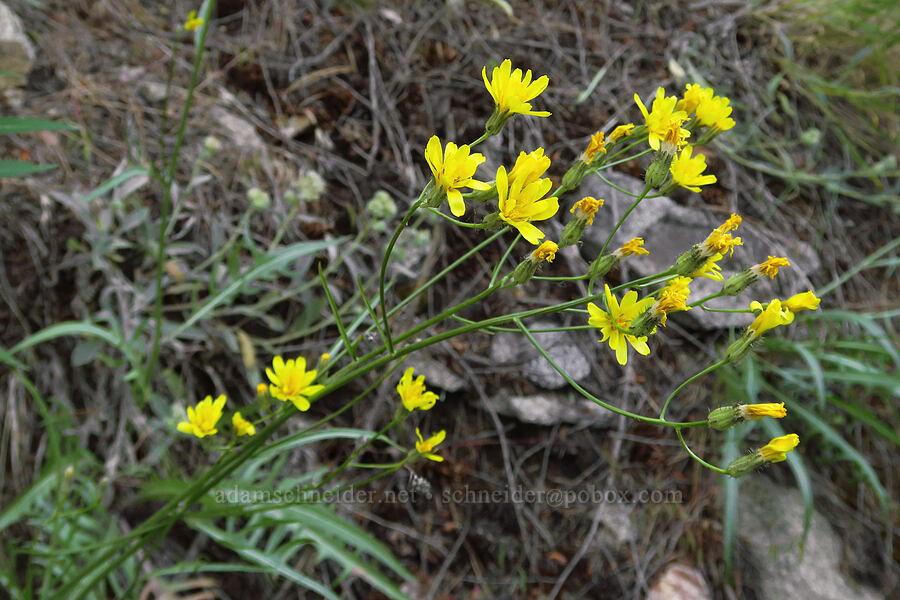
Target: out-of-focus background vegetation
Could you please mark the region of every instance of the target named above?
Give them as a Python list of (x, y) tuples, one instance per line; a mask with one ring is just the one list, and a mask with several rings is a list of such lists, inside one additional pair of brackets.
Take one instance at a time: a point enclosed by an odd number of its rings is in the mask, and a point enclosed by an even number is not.
[[(818, 256), (816, 271), (778, 275), (807, 281), (823, 299), (821, 309), (767, 340), (753, 358), (691, 389), (679, 410), (703, 418), (709, 408), (729, 402), (787, 402), (785, 422), (691, 438), (696, 450), (721, 462), (786, 430), (800, 433), (798, 455), (738, 486), (696, 466), (665, 432), (623, 421), (529, 423), (495, 409), (500, 396), (536, 393), (520, 374), (493, 362), (488, 335), (440, 345), (427, 359), (452, 378), (422, 428), (448, 430), (447, 462), (415, 467), (432, 492), (405, 503), (368, 502), (283, 514), (242, 533), (233, 520), (186, 522), (108, 581), (107, 598), (125, 593), (134, 578), (145, 597), (302, 598), (308, 576), (343, 596), (643, 598), (670, 576), (703, 598), (767, 598), (766, 578), (804, 543), (763, 551), (741, 518), (750, 503), (775, 514), (796, 505), (801, 530), (841, 542), (827, 558), (810, 544), (791, 577), (814, 565), (839, 580), (828, 591), (800, 589), (811, 598), (861, 588), (878, 598), (897, 594), (897, 430), (900, 207), (897, 158), (900, 127), (900, 12), (891, 0), (728, 2), (695, 1), (377, 2), (278, 0), (220, 0), (207, 42), (208, 54), (188, 124), (165, 265), (165, 341), (147, 402), (132, 397), (133, 357), (148, 353), (161, 193), (145, 169), (167, 158), (191, 68), (193, 37), (179, 31), (192, 2), (18, 0), (5, 3), (18, 15), (37, 53), (24, 85), (0, 92), (0, 115), (55, 119), (75, 129), (0, 135), (0, 159), (57, 165), (53, 171), (0, 180), (0, 573), (0, 583), (14, 597), (37, 594), (47, 571), (64, 578), (73, 551), (129, 532), (158, 506), (158, 498), (211, 463), (209, 455), (174, 429), (186, 405), (222, 392), (239, 404), (251, 404), (265, 364), (276, 354), (316, 356), (338, 335), (314, 275), (321, 265), (341, 303), (353, 299), (356, 278), (375, 274), (389, 216), (373, 216), (365, 205), (382, 189), (404, 210), (428, 180), (422, 149), (432, 133), (461, 143), (479, 137), (492, 108), (479, 72), (504, 58), (551, 78), (538, 106), (554, 113), (550, 119), (515, 119), (490, 151), (507, 164), (521, 149), (546, 148), (556, 181), (580, 154), (591, 133), (639, 118), (631, 95), (649, 98), (658, 85), (673, 94), (698, 81), (731, 98), (738, 125), (703, 151), (719, 182), (699, 194), (677, 193), (675, 203), (719, 216), (738, 212), (774, 240), (801, 240)], [(608, 352), (597, 352), (590, 381), (638, 412), (652, 413), (678, 382), (720, 356), (734, 329), (696, 329), (675, 317), (650, 358), (619, 368)], [(551, 506), (545, 504), (441, 502), (442, 490), (475, 489), (677, 490), (681, 503)], [(480, 240), (480, 233), (426, 220), (401, 242), (400, 294)], [(249, 480), (300, 484), (319, 468), (344, 458), (347, 440), (293, 449), (243, 472)], [(418, 320), (470, 292), (469, 284), (486, 276), (498, 254), (453, 275), (408, 314)], [(387, 385), (335, 425), (374, 428), (389, 419), (397, 400)], [(567, 297), (574, 288), (533, 283), (526, 291), (494, 300), (478, 314)], [(113, 334), (106, 340), (87, 328), (34, 337), (56, 323), (93, 323)], [(258, 271), (261, 253), (282, 246), (282, 262)], [(377, 493), (410, 488), (405, 475), (373, 486)], [(269, 205), (252, 207), (247, 192), (254, 186), (269, 193)], [(640, 178), (647, 163), (632, 160), (620, 172)], [(738, 254), (731, 271), (766, 258)], [(323, 178), (324, 193), (309, 192), (312, 172)], [(207, 135), (221, 140), (221, 150), (203, 150)], [(338, 397), (309, 418), (342, 404)]]

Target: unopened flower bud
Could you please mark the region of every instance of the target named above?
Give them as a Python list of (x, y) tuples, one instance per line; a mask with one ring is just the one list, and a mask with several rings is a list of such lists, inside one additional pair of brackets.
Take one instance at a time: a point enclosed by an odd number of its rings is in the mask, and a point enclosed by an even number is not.
[(295, 182), (293, 187), (301, 201), (317, 201), (324, 192), (326, 185), (324, 180), (320, 174), (315, 171), (309, 171)]
[(500, 216), (500, 212), (496, 212), (485, 216), (482, 222), (483, 227), (487, 230), (497, 230), (503, 227), (505, 223)]
[(222, 145), (221, 141), (217, 138), (213, 136), (206, 136), (203, 141), (203, 145), (204, 153), (208, 155), (212, 155), (218, 152), (222, 149)]
[(647, 170), (644, 178), (647, 185), (652, 188), (658, 188), (662, 186), (670, 176), (670, 166), (674, 155), (663, 152), (657, 152), (656, 157)]
[(740, 411), (738, 405), (722, 407), (715, 409), (708, 414), (707, 422), (709, 427), (721, 431), (725, 431), (741, 421)]
[(257, 187), (252, 187), (247, 192), (247, 197), (252, 207), (257, 210), (264, 210), (269, 207), (271, 200), (269, 194), (263, 190)]
[(606, 275), (618, 263), (620, 259), (613, 254), (607, 254), (597, 257), (590, 266), (588, 274), (590, 279), (600, 278)]
[(378, 190), (366, 204), (366, 210), (373, 219), (381, 221), (388, 220), (395, 216), (398, 210), (395, 202), (389, 193), (383, 190)]

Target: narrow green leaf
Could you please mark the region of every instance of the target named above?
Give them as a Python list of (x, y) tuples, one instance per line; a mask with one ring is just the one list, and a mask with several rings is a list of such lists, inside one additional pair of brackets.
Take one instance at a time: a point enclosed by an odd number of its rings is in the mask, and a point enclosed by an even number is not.
[(79, 130), (76, 126), (44, 119), (32, 118), (4, 117), (0, 117), (0, 135), (14, 134), (38, 131), (55, 130)]
[(295, 570), (289, 566), (260, 551), (256, 548), (246, 544), (245, 540), (233, 533), (222, 530), (205, 521), (190, 519), (186, 523), (193, 528), (204, 533), (221, 545), (232, 550), (249, 562), (265, 568), (266, 572), (278, 575), (292, 582), (331, 600), (339, 600), (339, 597), (326, 586), (318, 581)]
[(96, 337), (117, 348), (122, 347), (122, 340), (110, 330), (85, 322), (70, 321), (56, 324), (46, 328), (30, 336), (18, 344), (9, 349), (9, 354), (13, 355), (25, 349), (47, 341), (66, 336), (75, 336)]
[(183, 323), (169, 333), (168, 337), (175, 338), (201, 320), (207, 318), (214, 309), (237, 295), (245, 285), (262, 278), (283, 267), (292, 261), (303, 256), (317, 252), (332, 245), (343, 243), (346, 238), (338, 238), (332, 240), (299, 242), (267, 255), (262, 261), (250, 269), (242, 276), (234, 280), (209, 299)]
[(0, 161), (0, 178), (14, 177), (33, 174), (50, 170), (55, 168), (55, 165), (35, 165), (30, 163), (19, 161)]
[(132, 166), (101, 184), (90, 192), (79, 197), (81, 201), (87, 203), (106, 194), (131, 178), (143, 176), (150, 177), (150, 170), (144, 167)]
[(896, 445), (900, 445), (900, 435), (885, 423), (883, 419), (865, 408), (857, 404), (844, 401), (834, 396), (829, 396), (828, 401), (832, 404), (840, 408), (858, 420), (867, 423), (875, 432)]

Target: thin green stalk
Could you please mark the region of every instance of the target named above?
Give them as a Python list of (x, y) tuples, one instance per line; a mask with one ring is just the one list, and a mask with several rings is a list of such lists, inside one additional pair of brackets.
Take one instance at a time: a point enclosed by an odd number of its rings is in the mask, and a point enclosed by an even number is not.
[(617, 407), (601, 400), (583, 388), (569, 376), (565, 370), (556, 363), (533, 336), (529, 329), (517, 317), (512, 320), (526, 336), (532, 344), (564, 379), (574, 388), (585, 397), (606, 409), (623, 416), (642, 422), (655, 425), (678, 428), (683, 427), (699, 427), (708, 425), (706, 420), (701, 421), (676, 423), (637, 414)]
[(456, 219), (445, 214), (438, 209), (430, 207), (426, 207), (430, 212), (460, 227), (474, 229), (484, 229), (483, 225), (479, 223), (469, 223), (462, 221)]
[[(690, 307), (698, 306), (710, 300), (727, 295), (721, 291), (716, 293), (709, 295), (699, 300), (688, 305)], [(706, 309), (709, 310), (714, 310), (712, 309)]]
[[(162, 333), (162, 290), (168, 223), (172, 200), (171, 193), (181, 149), (183, 144), (189, 115), (199, 77), (205, 46), (205, 41), (209, 26), (209, 18), (214, 12), (216, 0), (209, 0), (197, 40), (194, 62), (187, 94), (176, 136), (175, 143), (163, 182), (163, 199), (161, 213), (159, 236), (157, 242), (155, 296), (153, 316), (155, 321), (152, 348), (144, 373), (145, 393), (151, 394), (151, 381), (159, 356)], [(165, 137), (163, 131), (160, 138)]]
[(666, 400), (661, 410), (659, 418), (663, 420), (668, 407), (672, 399), (686, 386), (697, 379), (727, 364), (727, 361), (723, 360), (711, 365), (687, 379), (672, 392)]
[(386, 307), (385, 280), (387, 266), (396, 243), (415, 211), (422, 205), (426, 192), (432, 184), (430, 182), (423, 190), (419, 197), (411, 206), (396, 229), (385, 251), (379, 272), (379, 303), (386, 336), (387, 345), (390, 355), (394, 352), (389, 322), (389, 318)]
[[(350, 341), (340, 316), (340, 312), (332, 295), (320, 264), (319, 269), (319, 278), (334, 317), (335, 323), (339, 331), (340, 336), (344, 343), (347, 351), (353, 360), (356, 360), (355, 350)], [(362, 294), (362, 290), (360, 287), (360, 294)]]
[[(518, 234), (514, 240), (509, 245), (503, 255), (498, 262), (494, 269), (489, 283), (489, 287), (493, 287), (496, 283), (503, 266), (517, 244), (521, 238), (521, 234)], [(501, 231), (505, 231), (509, 228), (508, 226)]]
[(681, 427), (676, 427), (675, 430), (678, 437), (683, 447), (690, 456), (696, 461), (705, 467), (720, 474), (727, 475), (729, 474), (727, 470), (711, 464), (697, 456), (687, 445), (681, 432)]
[(291, 223), (299, 212), (300, 210), (300, 204), (294, 206), (283, 221), (269, 245), (268, 251), (271, 252), (277, 247)]
[(603, 256), (609, 244), (620, 227), (631, 213), (639, 204), (650, 190), (650, 185), (645, 185), (643, 190), (619, 220), (609, 235), (598, 256)]

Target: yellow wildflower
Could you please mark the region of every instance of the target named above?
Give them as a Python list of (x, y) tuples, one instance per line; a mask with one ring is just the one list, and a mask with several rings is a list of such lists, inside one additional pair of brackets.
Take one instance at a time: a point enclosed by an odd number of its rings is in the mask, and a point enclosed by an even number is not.
[(268, 389), (269, 389), (267, 384), (260, 382), (256, 387), (256, 394), (259, 396), (267, 395), (268, 393)]
[(694, 112), (699, 104), (705, 100), (712, 98), (714, 93), (713, 88), (703, 88), (698, 84), (686, 84), (686, 90), (682, 99), (678, 101), (676, 109), (686, 111), (688, 114)]
[(520, 152), (513, 167), (508, 171), (508, 179), (511, 183), (518, 182), (525, 187), (539, 180), (549, 167), (551, 163), (550, 158), (544, 155), (544, 149), (540, 147), (530, 153)]
[(588, 304), (589, 317), (588, 324), (601, 329), (603, 336), (600, 342), (609, 341), (609, 345), (616, 353), (618, 364), (623, 365), (627, 363), (629, 342), (640, 355), (648, 355), (650, 350), (646, 342), (647, 336), (638, 337), (621, 331), (630, 329), (632, 321), (649, 308), (654, 301), (652, 297), (647, 298), (637, 301), (637, 292), (633, 290), (628, 291), (622, 299), (621, 306), (609, 290), (609, 286), (605, 284), (605, 292), (609, 313), (602, 310), (592, 302)]
[(292, 402), (299, 411), (307, 411), (311, 405), (308, 399), (326, 387), (322, 385), (311, 385), (317, 375), (317, 370), (306, 371), (306, 360), (303, 356), (285, 361), (282, 356), (276, 356), (273, 360), (272, 368), (267, 368), (266, 373), (271, 383), (269, 387), (270, 394), (279, 400)]
[(735, 229), (740, 225), (742, 221), (742, 217), (736, 214), (732, 213), (728, 219), (721, 225), (717, 229), (723, 233), (727, 233)]
[(190, 31), (194, 31), (201, 26), (204, 22), (204, 18), (198, 18), (196, 11), (191, 10), (188, 15), (188, 18), (184, 25), (184, 29)]
[(459, 188), (467, 187), (478, 190), (488, 190), (491, 186), (486, 183), (473, 179), (476, 169), (486, 158), (480, 153), (470, 153), (470, 147), (466, 145), (458, 146), (452, 142), (448, 142), (443, 152), (438, 136), (434, 135), (428, 141), (425, 152), (425, 158), (433, 174), (436, 187), (445, 192), (452, 214), (458, 217), (463, 216), (465, 212), (465, 205)]
[(658, 87), (656, 94), (649, 113), (638, 95), (634, 93), (634, 99), (645, 119), (648, 132), (648, 142), (652, 149), (659, 150), (661, 142), (665, 137), (670, 128), (673, 119), (680, 119), (679, 126), (687, 117), (687, 112), (674, 110), (678, 99), (674, 96), (666, 98), (664, 88)]
[(792, 451), (799, 443), (799, 436), (793, 433), (773, 439), (766, 445), (758, 451), (760, 457), (767, 462), (774, 463), (786, 460), (786, 453)]
[(710, 252), (733, 255), (733, 247), (736, 245), (743, 245), (741, 237), (734, 238), (729, 234), (724, 234), (717, 230), (714, 230), (703, 244)]
[(483, 67), (482, 73), (485, 86), (495, 102), (495, 110), (502, 113), (521, 114), (543, 117), (548, 117), (552, 113), (545, 111), (534, 111), (529, 101), (541, 94), (547, 87), (549, 80), (545, 74), (532, 82), (532, 70), (527, 70), (523, 76), (521, 69), (511, 70), (511, 60), (505, 59), (498, 67), (494, 67), (490, 82), (487, 77), (486, 67)]
[(432, 452), (435, 448), (438, 445), (444, 441), (446, 437), (446, 431), (442, 430), (425, 440), (420, 432), (419, 428), (416, 428), (416, 433), (418, 440), (415, 445), (418, 452), (422, 455), (431, 460), (438, 462), (442, 462), (444, 458)]
[(404, 408), (411, 412), (417, 409), (422, 410), (429, 410), (434, 406), (439, 397), (434, 393), (426, 390), (424, 374), (413, 380), (414, 367), (409, 367), (404, 373), (396, 387), (396, 389), (400, 396)]
[(640, 237), (635, 237), (624, 244), (612, 254), (619, 259), (633, 255), (649, 255), (649, 251), (643, 248), (644, 240)]
[(557, 197), (542, 198), (550, 189), (552, 185), (550, 179), (543, 178), (523, 186), (524, 178), (520, 176), (514, 181), (509, 181), (504, 167), (500, 166), (497, 171), (496, 184), (498, 193), (500, 214), (501, 219), (516, 228), (529, 243), (536, 245), (546, 235), (530, 222), (545, 220), (555, 215), (559, 208)]
[(180, 432), (194, 435), (199, 438), (202, 438), (217, 433), (216, 424), (222, 416), (226, 399), (226, 395), (220, 395), (214, 400), (208, 395), (194, 407), (188, 407), (187, 410), (188, 421), (178, 423), (177, 428)]
[(617, 126), (610, 134), (607, 139), (607, 144), (613, 144), (617, 142), (620, 138), (630, 135), (634, 128), (635, 127), (633, 123), (628, 123), (628, 124)]
[(696, 117), (700, 124), (706, 126), (713, 128), (718, 131), (724, 131), (735, 127), (735, 121), (729, 116), (732, 112), (732, 108), (727, 97), (720, 97), (716, 96), (702, 99), (696, 107)]
[(822, 299), (816, 297), (812, 291), (805, 292), (793, 295), (782, 303), (782, 306), (792, 313), (795, 313), (804, 310), (817, 310)]
[(724, 280), (724, 276), (721, 273), (721, 266), (716, 263), (724, 256), (721, 253), (717, 253), (712, 256), (698, 269), (688, 276), (692, 278), (704, 277), (716, 281), (720, 281)]
[(241, 412), (236, 412), (232, 418), (232, 424), (235, 432), (238, 437), (243, 436), (253, 436), (256, 432), (254, 425), (242, 417)]
[(784, 402), (779, 403), (768, 403), (744, 405), (739, 405), (739, 412), (741, 417), (746, 420), (752, 421), (756, 421), (766, 416), (774, 418), (782, 418), (786, 416), (787, 412), (784, 406)]
[(553, 262), (555, 255), (558, 250), (558, 246), (555, 242), (547, 240), (541, 243), (539, 247), (532, 252), (531, 258), (536, 262), (546, 261), (547, 262)]
[(692, 158), (693, 146), (686, 146), (672, 161), (670, 168), (673, 183), (695, 192), (700, 192), (699, 186), (714, 183), (718, 180), (715, 175), (701, 175), (706, 168), (706, 158), (702, 153)]
[(686, 311), (692, 309), (686, 305), (686, 301), (690, 294), (689, 285), (692, 279), (688, 277), (679, 276), (670, 281), (659, 293), (659, 298), (653, 305), (650, 310), (652, 316), (658, 319), (661, 324), (665, 327), (667, 320), (667, 313), (673, 311)]
[(773, 299), (765, 310), (757, 316), (748, 328), (752, 339), (759, 337), (771, 329), (781, 325), (789, 324), (793, 319), (793, 314), (789, 311), (783, 311), (780, 299)]
[(574, 206), (570, 209), (570, 213), (575, 214), (577, 209), (577, 218), (585, 220), (587, 225), (592, 225), (594, 216), (599, 208), (603, 206), (605, 200), (587, 196), (576, 202)]
[(660, 151), (670, 156), (675, 154), (678, 150), (684, 147), (687, 142), (687, 138), (691, 136), (691, 131), (681, 126), (686, 119), (674, 118), (670, 120), (669, 125), (665, 132), (661, 141)]
[(587, 164), (590, 164), (598, 153), (606, 154), (606, 151), (604, 139), (605, 134), (599, 131), (591, 135), (591, 139), (582, 157), (582, 161)]
[(768, 256), (768, 259), (762, 263), (752, 267), (749, 269), (759, 277), (768, 276), (771, 280), (777, 275), (780, 268), (789, 266), (790, 264), (786, 258), (780, 257)]

